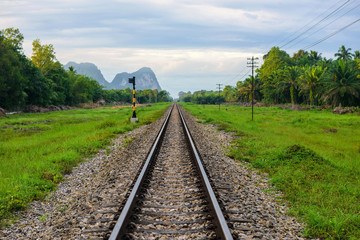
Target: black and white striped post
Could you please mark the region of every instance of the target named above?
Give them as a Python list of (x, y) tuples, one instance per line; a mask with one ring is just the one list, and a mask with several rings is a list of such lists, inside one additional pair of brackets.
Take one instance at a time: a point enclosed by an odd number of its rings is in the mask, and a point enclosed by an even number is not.
[(133, 85), (133, 116), (132, 114), (131, 122), (137, 122), (138, 120), (137, 116), (136, 118), (135, 102), (136, 101), (135, 94), (135, 75), (133, 78), (129, 78), (129, 83), (132, 83)]

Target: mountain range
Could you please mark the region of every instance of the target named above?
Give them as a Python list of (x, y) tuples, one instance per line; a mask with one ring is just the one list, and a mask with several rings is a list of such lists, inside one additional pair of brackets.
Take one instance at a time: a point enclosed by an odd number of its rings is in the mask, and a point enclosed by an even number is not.
[(149, 67), (144, 67), (135, 72), (131, 73), (122, 72), (117, 74), (111, 82), (106, 81), (106, 80), (99, 69), (95, 64), (91, 63), (81, 63), (69, 62), (63, 67), (66, 69), (73, 67), (75, 71), (79, 74), (87, 76), (92, 78), (99, 82), (99, 84), (103, 85), (106, 89), (124, 89), (128, 87), (132, 89), (132, 84), (128, 83), (128, 79), (135, 76), (136, 84), (136, 90), (153, 89), (158, 89), (158, 91), (161, 91), (161, 88), (158, 82), (154, 72)]

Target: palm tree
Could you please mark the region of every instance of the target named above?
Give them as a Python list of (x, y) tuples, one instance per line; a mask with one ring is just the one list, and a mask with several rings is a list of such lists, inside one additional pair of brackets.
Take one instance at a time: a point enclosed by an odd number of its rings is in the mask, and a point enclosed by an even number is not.
[(331, 72), (324, 80), (324, 85), (326, 89), (326, 93), (323, 98), (327, 102), (334, 106), (338, 106), (340, 104), (343, 106), (349, 106), (353, 103), (356, 98), (359, 98), (360, 88), (360, 82), (357, 78), (355, 69), (351, 66), (352, 64), (341, 59), (336, 61), (335, 61), (330, 71)]
[(360, 59), (360, 51), (358, 50), (356, 50), (353, 55), (354, 57), (354, 59)]
[(300, 76), (301, 72), (299, 67), (295, 66), (290, 66), (286, 68), (284, 72), (285, 77), (283, 80), (282, 85), (289, 86), (290, 86), (290, 90), (291, 102), (293, 106), (294, 104), (294, 90), (295, 88), (298, 84), (298, 80)]
[(310, 60), (314, 62), (315, 63), (322, 60), (321, 53), (320, 54), (316, 51), (312, 51), (311, 49), (310, 53), (310, 57), (309, 55)]
[(343, 45), (339, 48), (338, 53), (335, 53), (335, 57), (339, 57), (336, 59), (343, 59), (344, 61), (351, 60), (353, 55), (350, 51), (351, 51), (351, 48), (347, 48)]
[(324, 70), (322, 67), (318, 66), (311, 66), (313, 67), (308, 67), (305, 71), (304, 75), (302, 75), (303, 82), (302, 86), (303, 90), (306, 89), (310, 90), (309, 91), (309, 94), (310, 104), (312, 107), (314, 100), (314, 94), (315, 90), (319, 83), (320, 79), (321, 79), (324, 72)]

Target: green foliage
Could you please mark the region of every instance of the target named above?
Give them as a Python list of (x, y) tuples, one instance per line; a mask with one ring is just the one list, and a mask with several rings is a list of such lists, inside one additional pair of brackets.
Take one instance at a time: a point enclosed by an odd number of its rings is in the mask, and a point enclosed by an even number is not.
[(11, 109), (15, 109), (20, 106), (24, 106), (26, 98), (25, 88), (26, 84), (26, 79), (22, 74), (22, 66), (19, 54), (15, 49), (6, 39), (0, 31), (0, 107)]
[(24, 38), (22, 34), (20, 33), (19, 29), (12, 28), (8, 28), (0, 32), (0, 36), (2, 34), (5, 38), (8, 43), (12, 46), (13, 46), (16, 51), (22, 50), (22, 45)]
[[(264, 57), (264, 63), (257, 72), (260, 79), (260, 83), (257, 89), (261, 89), (262, 96), (255, 96), (255, 100), (271, 103), (292, 103), (316, 105), (321, 105), (328, 104), (334, 106), (342, 105), (343, 106), (356, 106), (360, 105), (360, 99), (357, 88), (360, 80), (353, 77), (360, 74), (359, 68), (356, 67), (358, 51), (353, 54), (350, 52), (350, 48), (346, 49), (343, 45), (335, 55), (339, 59), (335, 61), (322, 58), (318, 52), (314, 51), (307, 52), (299, 49), (290, 59), (287, 53), (274, 46)], [(245, 81), (237, 84), (239, 91), (246, 89)], [(339, 65), (342, 60), (343, 62)]]
[(350, 51), (351, 51), (351, 48), (347, 48), (343, 45), (339, 48), (338, 53), (335, 53), (335, 56), (338, 57), (338, 60), (341, 59), (345, 61), (350, 60), (351, 60), (351, 59), (353, 55)]
[[(46, 194), (55, 188), (57, 183), (63, 181), (63, 175), (71, 172), (73, 167), (82, 161), (85, 157), (89, 157), (96, 153), (99, 149), (104, 148), (110, 144), (110, 140), (120, 133), (126, 132), (144, 124), (150, 123), (158, 119), (159, 117), (169, 105), (169, 102), (164, 104), (154, 104), (150, 107), (138, 108), (137, 114), (140, 121), (134, 125), (130, 123), (129, 118), (132, 112), (131, 108), (123, 108), (81, 109), (66, 111), (37, 114), (16, 114), (0, 120), (0, 220), (7, 218), (15, 211), (25, 209), (28, 203), (34, 200), (43, 199)], [(130, 138), (126, 140), (126, 144), (134, 140)]]
[[(61, 63), (56, 60), (55, 51), (52, 44), (42, 44), (39, 39), (33, 40), (33, 53), (30, 60), (23, 54), (22, 49), (23, 36), (18, 29), (8, 28), (0, 32), (0, 107), (10, 110), (21, 110), (30, 105), (34, 105), (44, 107), (51, 105), (65, 105), (76, 106), (81, 103), (93, 103), (102, 99), (109, 103), (114, 102), (119, 102), (132, 103), (132, 92), (130, 89), (120, 90), (103, 90), (103, 87), (95, 80), (85, 76), (76, 73), (72, 67), (68, 72), (62, 67)], [(151, 103), (171, 101), (170, 94), (164, 90), (158, 92), (158, 90), (145, 90), (141, 91), (137, 91), (137, 101), (140, 103)]]
[(57, 66), (55, 66), (56, 60), (55, 52), (54, 48), (52, 44), (48, 44), (42, 45), (40, 41), (40, 39), (37, 39), (33, 41), (32, 46), (33, 53), (31, 57), (32, 62), (41, 70), (46, 77), (48, 73), (55, 68), (57, 68)]
[(259, 76), (262, 81), (266, 82), (272, 73), (289, 65), (291, 65), (292, 60), (289, 56), (285, 51), (281, 50), (277, 47), (273, 47), (263, 58), (264, 59), (264, 63), (261, 67), (259, 72)]
[(178, 100), (185, 102), (190, 102), (190, 101), (197, 104), (218, 104), (226, 101), (225, 100), (223, 93), (219, 95), (218, 91), (210, 91), (202, 90), (200, 91), (195, 91), (192, 95), (190, 91)]
[(269, 174), (276, 188), (282, 191), (291, 208), (290, 213), (298, 217), (306, 223), (305, 233), (309, 238), (332, 239), (360, 239), (360, 204), (360, 161), (358, 137), (360, 133), (360, 120), (358, 114), (335, 115), (328, 111), (321, 111), (315, 110), (298, 112), (282, 110), (278, 108), (255, 108), (255, 121), (251, 121), (251, 109), (234, 106), (228, 106), (226, 111), (218, 111), (217, 106), (208, 106), (204, 108), (198, 105), (188, 104), (182, 104), (185, 108), (206, 122), (217, 124), (222, 129), (233, 131), (237, 137), (229, 151), (229, 156), (239, 160), (248, 162), (254, 167)]
[(340, 106), (338, 105), (347, 106), (356, 106), (356, 100), (359, 99), (360, 87), (360, 81), (357, 77), (356, 64), (353, 62), (346, 61), (339, 59), (333, 63), (329, 72), (323, 82), (324, 87), (326, 88), (326, 92), (323, 96), (324, 101), (335, 106)]

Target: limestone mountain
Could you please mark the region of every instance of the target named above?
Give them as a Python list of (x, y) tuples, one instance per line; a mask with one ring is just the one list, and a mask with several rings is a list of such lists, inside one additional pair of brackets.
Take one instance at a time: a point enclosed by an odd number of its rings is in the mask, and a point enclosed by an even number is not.
[(132, 85), (128, 83), (128, 79), (134, 76), (135, 76), (136, 82), (136, 89), (142, 90), (147, 89), (158, 89), (158, 91), (161, 91), (161, 88), (154, 73), (151, 69), (147, 67), (144, 67), (139, 70), (133, 73), (127, 73), (125, 72), (117, 74), (111, 83), (111, 87), (114, 89), (123, 89), (127, 87), (132, 87)]
[(107, 81), (105, 79), (101, 72), (95, 64), (91, 63), (81, 63), (79, 64), (74, 62), (70, 62), (63, 66), (67, 70), (72, 66), (77, 73), (83, 75), (90, 77), (98, 81), (100, 85), (102, 85), (106, 87), (104, 88), (109, 88), (110, 83)]
[(135, 76), (136, 80), (136, 90), (153, 89), (158, 89), (158, 91), (161, 91), (161, 88), (158, 82), (154, 72), (148, 67), (144, 67), (133, 73), (127, 73), (125, 72), (117, 74), (111, 83), (105, 80), (105, 79), (101, 72), (95, 64), (89, 63), (81, 63), (79, 64), (74, 62), (70, 62), (63, 66), (67, 70), (71, 65), (77, 73), (80, 74), (85, 75), (92, 78), (96, 80), (107, 89), (124, 89), (128, 87), (132, 89), (132, 84), (128, 84), (128, 79)]

